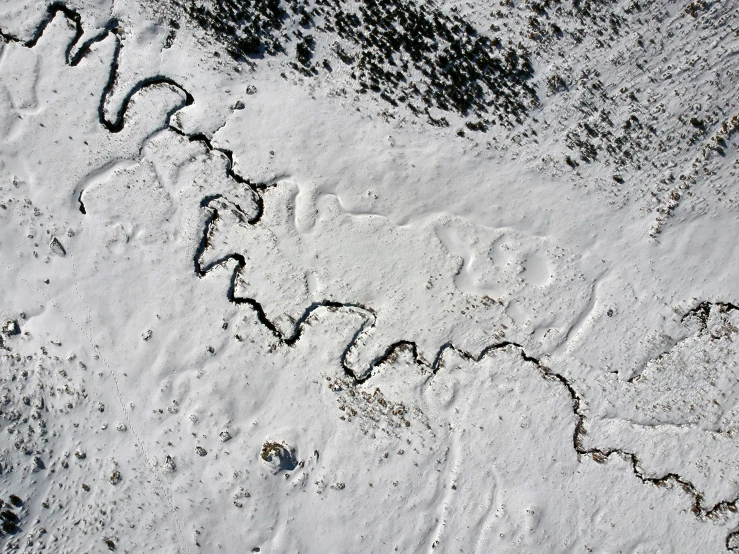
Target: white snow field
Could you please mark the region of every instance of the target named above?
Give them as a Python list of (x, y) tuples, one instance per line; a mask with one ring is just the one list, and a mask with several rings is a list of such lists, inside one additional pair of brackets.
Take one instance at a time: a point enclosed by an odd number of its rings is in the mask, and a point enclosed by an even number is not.
[(598, 0), (385, 2), (243, 0), (137, 2), (132, 0), (4, 1), (0, 4), (0, 552), (325, 553), (715, 553), (739, 551), (739, 192), (737, 177), (739, 133), (739, 3)]

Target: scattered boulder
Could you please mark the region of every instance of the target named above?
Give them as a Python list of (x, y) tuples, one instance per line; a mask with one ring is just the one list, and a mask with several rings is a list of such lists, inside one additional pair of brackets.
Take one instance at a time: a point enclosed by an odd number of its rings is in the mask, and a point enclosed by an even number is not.
[(49, 245), (49, 249), (51, 253), (62, 257), (66, 255), (66, 251), (60, 241), (55, 237), (53, 237)]
[(168, 471), (172, 472), (176, 471), (176, 465), (174, 460), (171, 455), (166, 455), (164, 466)]
[(2, 329), (3, 334), (7, 336), (12, 336), (20, 334), (20, 327), (17, 320), (13, 319), (14, 320), (8, 320), (4, 325)]
[(280, 443), (267, 441), (263, 444), (261, 452), (261, 458), (273, 471), (276, 474), (282, 471), (291, 471), (297, 467), (297, 462), (294, 451), (291, 447), (284, 443)]

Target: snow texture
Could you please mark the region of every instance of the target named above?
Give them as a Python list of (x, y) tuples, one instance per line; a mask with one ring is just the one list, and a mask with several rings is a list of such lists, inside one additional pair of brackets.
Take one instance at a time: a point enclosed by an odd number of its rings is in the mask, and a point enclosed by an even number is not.
[(143, 2), (8, 0), (0, 9), (0, 434), (0, 549), (27, 552), (716, 552), (739, 551), (739, 315), (737, 250), (738, 12), (734, 2), (416, 2)]

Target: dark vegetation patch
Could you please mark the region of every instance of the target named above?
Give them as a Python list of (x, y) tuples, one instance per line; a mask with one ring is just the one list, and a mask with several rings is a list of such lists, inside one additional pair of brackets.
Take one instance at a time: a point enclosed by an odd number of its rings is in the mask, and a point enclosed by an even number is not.
[[(475, 125), (482, 129), (495, 122), (505, 125), (519, 123), (537, 101), (536, 91), (529, 82), (533, 74), (530, 52), (521, 44), (506, 44), (489, 29), (481, 30), (456, 13), (446, 13), (431, 4), (410, 0), (367, 1), (355, 4), (339, 0), (291, 1), (267, 0), (222, 0), (204, 3), (187, 0), (175, 0), (175, 5), (190, 19), (217, 38), (236, 61), (280, 54), (288, 56), (293, 69), (304, 76), (309, 77), (332, 71), (335, 67), (346, 66), (360, 93), (373, 93), (392, 106), (406, 105), (413, 113), (426, 117), (433, 125), (446, 124), (443, 118), (431, 118), (428, 109), (438, 109), (472, 117)], [(317, 42), (325, 43), (317, 60)]]
[(20, 532), (21, 517), (12, 510), (22, 507), (23, 502), (17, 495), (10, 495), (10, 502), (6, 502), (0, 498), (0, 538), (7, 535), (15, 535)]
[[(648, 210), (657, 212), (659, 222), (670, 216), (690, 186), (709, 177), (722, 159), (732, 160), (735, 112), (723, 92), (721, 100), (706, 98), (707, 62), (680, 48), (705, 31), (721, 37), (722, 48), (733, 49), (737, 14), (719, 3), (697, 0), (673, 11), (669, 2), (649, 3), (639, 0), (499, 0), (451, 5), (419, 0), (169, 0), (152, 4), (170, 28), (171, 45), (183, 25), (201, 30), (203, 45), (217, 43), (238, 64), (253, 66), (262, 59), (273, 56), (280, 61), (282, 77), (293, 82), (319, 78), (332, 85), (331, 94), (356, 94), (377, 104), (381, 117), (390, 118), (412, 114), (432, 127), (452, 127), (455, 135), (477, 142), (485, 139), (480, 134), (490, 132), (501, 147), (538, 149), (540, 140), (562, 146), (555, 163), (573, 170), (573, 177), (587, 175), (592, 166), (613, 166), (607, 193), (620, 197), (633, 189), (629, 175), (645, 170), (654, 183)], [(675, 153), (684, 165), (696, 160), (674, 184), (660, 171), (675, 161)], [(725, 91), (736, 84), (736, 72), (716, 70), (714, 78)]]
[(625, 16), (640, 10), (639, 2), (634, 0), (622, 14), (615, 13), (613, 0), (504, 0), (491, 3), (489, 12), (481, 7), (473, 14), (463, 14), (457, 7), (441, 8), (433, 3), (416, 0), (367, 0), (359, 3), (342, 0), (169, 0), (156, 8), (165, 11), (173, 38), (179, 29), (183, 18), (206, 31), (238, 62), (252, 61), (269, 56), (284, 55), (294, 71), (304, 77), (332, 74), (339, 67), (355, 82), (358, 93), (374, 95), (390, 109), (403, 106), (433, 126), (446, 127), (450, 122), (432, 109), (461, 115), (470, 130), (485, 132), (492, 124), (510, 128), (519, 123), (538, 105), (537, 88), (554, 92), (567, 89), (566, 81), (558, 75), (536, 87), (532, 57), (560, 48), (560, 40), (566, 37), (570, 43), (581, 43), (586, 36), (594, 36), (598, 48), (606, 47), (619, 37), (626, 22)]

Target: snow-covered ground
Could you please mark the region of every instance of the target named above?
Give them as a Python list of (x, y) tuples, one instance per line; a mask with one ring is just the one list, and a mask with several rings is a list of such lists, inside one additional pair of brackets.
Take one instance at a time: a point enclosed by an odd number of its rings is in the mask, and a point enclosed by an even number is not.
[(722, 552), (739, 550), (739, 297), (737, 186), (739, 7), (735, 2), (450, 2), (432, 3), (107, 1), (5, 1), (0, 12), (0, 549), (25, 552), (630, 552)]

